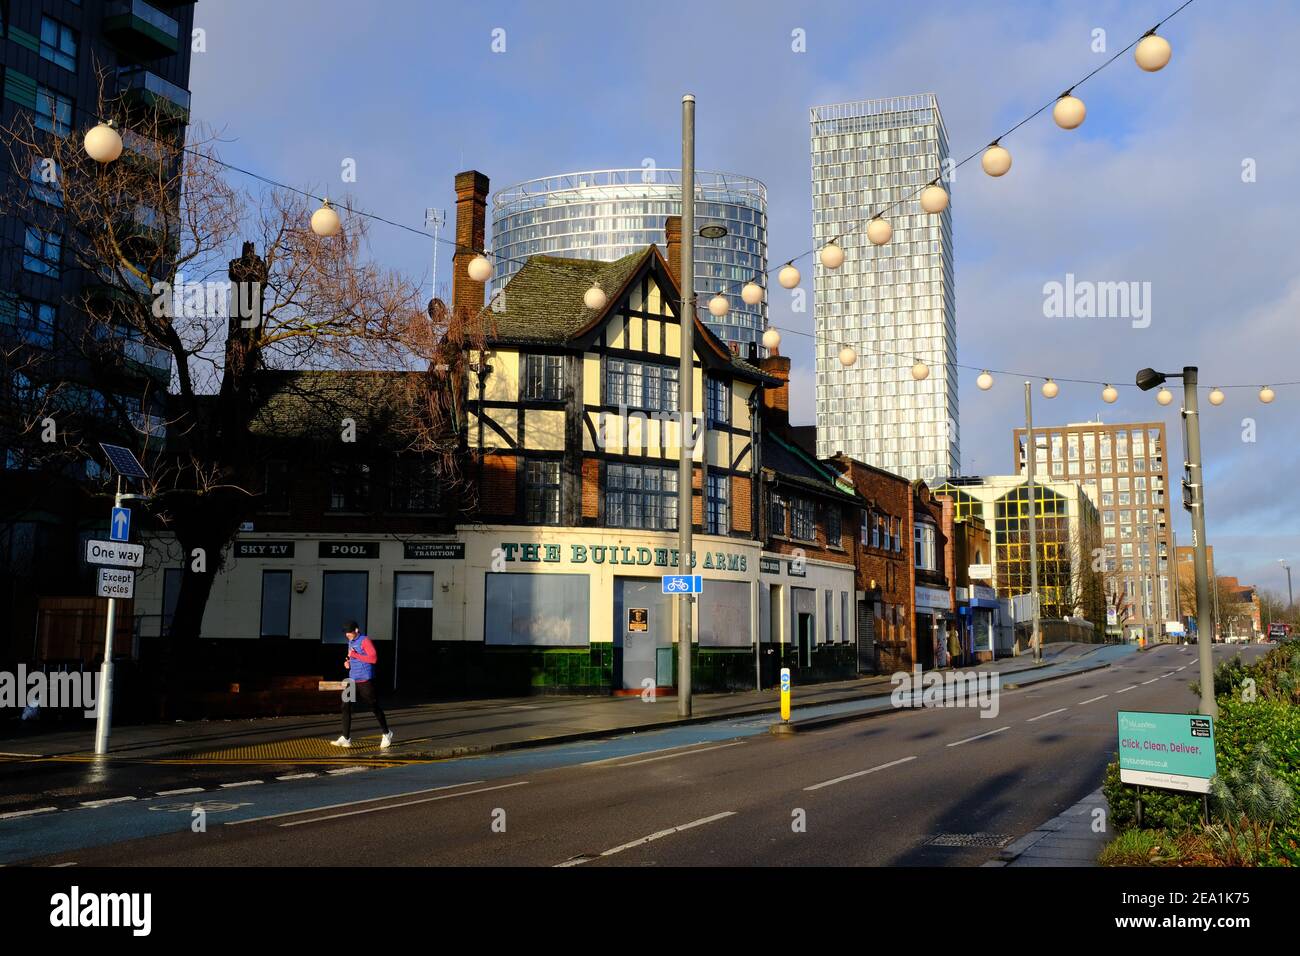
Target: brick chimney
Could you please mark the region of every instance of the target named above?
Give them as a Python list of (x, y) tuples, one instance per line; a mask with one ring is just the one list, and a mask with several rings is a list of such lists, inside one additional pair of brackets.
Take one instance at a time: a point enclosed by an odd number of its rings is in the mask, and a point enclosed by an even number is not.
[(682, 250), (682, 228), (680, 216), (669, 216), (665, 222), (665, 233), (667, 248), (667, 258), (670, 271), (680, 291), (682, 286), (681, 254)]
[(486, 209), (489, 180), (484, 174), (472, 170), (459, 173), (455, 176), (455, 188), (457, 200), (455, 225), (457, 249), (453, 259), (453, 276), (452, 307), (457, 314), (466, 310), (472, 313), (480, 312), (485, 303), (485, 283), (473, 281), (467, 274), (468, 263), (485, 248)]
[(781, 380), (780, 386), (766, 386), (763, 391), (763, 403), (771, 418), (784, 427), (789, 425), (789, 381), (791, 365), (790, 358), (780, 355), (778, 348), (769, 349), (769, 354), (758, 363), (760, 369), (766, 374)]

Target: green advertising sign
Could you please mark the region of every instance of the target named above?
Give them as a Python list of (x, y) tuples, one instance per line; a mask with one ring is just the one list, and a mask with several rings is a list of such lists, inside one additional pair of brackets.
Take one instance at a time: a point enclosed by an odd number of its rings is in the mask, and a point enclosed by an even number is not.
[(1213, 718), (1201, 715), (1133, 712), (1117, 712), (1120, 774), (1122, 782), (1187, 792), (1208, 793), (1210, 779), (1216, 772)]

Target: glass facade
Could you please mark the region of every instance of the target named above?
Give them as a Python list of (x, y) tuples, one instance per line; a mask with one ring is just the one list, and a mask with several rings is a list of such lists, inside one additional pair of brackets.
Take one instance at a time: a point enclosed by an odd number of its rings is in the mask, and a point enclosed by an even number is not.
[[(496, 266), (489, 291), (495, 295), (531, 255), (549, 255), (611, 261), (655, 243), (666, 256), (665, 219), (681, 213), (680, 170), (639, 168), (590, 171), (537, 179), (503, 189), (493, 195), (492, 240)], [(767, 256), (766, 188), (753, 178), (721, 173), (696, 171), (696, 225), (722, 224), (729, 234), (718, 240), (695, 239), (695, 282), (700, 316), (719, 337), (728, 342), (758, 342), (766, 319), (766, 300), (755, 307), (745, 304), (739, 296), (740, 286), (753, 279), (766, 286)], [(708, 298), (725, 286), (732, 306), (726, 317), (717, 320), (707, 311)]]
[[(945, 172), (949, 156), (947, 134), (935, 96), (928, 94), (814, 107), (811, 111), (811, 142), (814, 246), (838, 239), (846, 254), (843, 265), (832, 271), (815, 262), (816, 380), (817, 456), (824, 457), (840, 452), (898, 475), (929, 480), (960, 474), (955, 312), (951, 206), (938, 216), (922, 212), (916, 199), (902, 201)], [(874, 247), (865, 236), (868, 219), (885, 209), (894, 234), (887, 244)], [(837, 358), (845, 343), (858, 351), (857, 365), (844, 369)], [(910, 376), (914, 357), (930, 365), (931, 375), (919, 383)]]

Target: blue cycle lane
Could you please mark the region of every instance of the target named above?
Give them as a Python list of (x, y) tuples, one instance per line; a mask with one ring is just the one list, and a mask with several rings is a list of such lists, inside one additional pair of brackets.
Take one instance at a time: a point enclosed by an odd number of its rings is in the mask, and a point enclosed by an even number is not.
[[(0, 864), (10, 864), (45, 856), (190, 830), (194, 807), (205, 808), (209, 828), (278, 815), (289, 815), (364, 801), (378, 802), (423, 791), (466, 786), (581, 764), (764, 734), (777, 714), (723, 718), (716, 721), (532, 749), (383, 768), (369, 768), (363, 773), (284, 781), (252, 787), (205, 793), (201, 799), (162, 796), (96, 807), (56, 811), (0, 821)], [(1133, 647), (1112, 644), (1079, 659), (1003, 676), (1003, 682), (1022, 686), (1097, 668), (1133, 653)], [(894, 710), (889, 693), (877, 697), (795, 709), (795, 719)]]

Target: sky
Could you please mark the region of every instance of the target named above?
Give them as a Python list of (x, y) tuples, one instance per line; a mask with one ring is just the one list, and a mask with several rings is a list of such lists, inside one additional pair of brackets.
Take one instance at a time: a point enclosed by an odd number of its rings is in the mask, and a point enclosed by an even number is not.
[[(688, 91), (697, 97), (697, 168), (754, 176), (768, 186), (769, 267), (812, 248), (809, 108), (815, 105), (920, 92), (937, 94), (954, 158), (966, 157), (1068, 88), (1173, 11), (1182, 0), (928, 2), (578, 2), (457, 4), (417, 0), (226, 0), (194, 7), (206, 48), (192, 57), (193, 117), (220, 132), (223, 158), (283, 181), (351, 200), (367, 210), (421, 229), (426, 206), (454, 209), (453, 174), (473, 167), (489, 176), (494, 189), (539, 176), (585, 169), (680, 165), (680, 101)], [(1145, 74), (1127, 53), (1074, 91), (1089, 107), (1083, 126), (1064, 132), (1044, 113), (1002, 141), (1013, 155), (1012, 171), (996, 180), (967, 163), (952, 184), (959, 364), (960, 430), (964, 474), (1012, 473), (1012, 429), (1023, 424), (1024, 377), (1054, 376), (1062, 388), (1053, 401), (1035, 394), (1035, 423), (1165, 421), (1170, 441), (1171, 516), (1180, 545), (1191, 542), (1190, 521), (1178, 504), (1181, 429), (1178, 400), (1165, 409), (1132, 386), (1137, 369), (1199, 366), (1202, 385), (1237, 385), (1217, 409), (1202, 398), (1207, 527), (1217, 570), (1285, 596), (1286, 579), (1277, 559), (1300, 563), (1300, 521), (1290, 483), (1300, 474), (1300, 384), (1300, 338), (1300, 224), (1286, 190), (1298, 177), (1300, 7), (1288, 2), (1196, 0), (1160, 29), (1174, 49), (1170, 65)], [(1047, 316), (1044, 285), (1067, 277), (1094, 282), (1135, 282), (1150, 290), (1150, 319)], [(429, 281), (432, 243), (378, 223), (370, 233), (371, 253), (383, 263)], [(812, 338), (786, 333), (781, 350), (792, 358), (792, 418), (813, 422)], [(778, 327), (812, 332), (811, 312), (791, 315), (788, 299), (773, 293), (769, 317)], [(1100, 387), (1065, 379), (1112, 381), (1122, 393), (1113, 407), (1100, 402)], [(987, 393), (974, 385), (982, 367), (1003, 371)], [(1278, 398), (1266, 407), (1256, 397), (1260, 385), (1273, 384)], [(439, 286), (450, 273), (450, 246), (441, 247)], [(356, 182), (340, 181), (347, 160), (355, 161)]]

